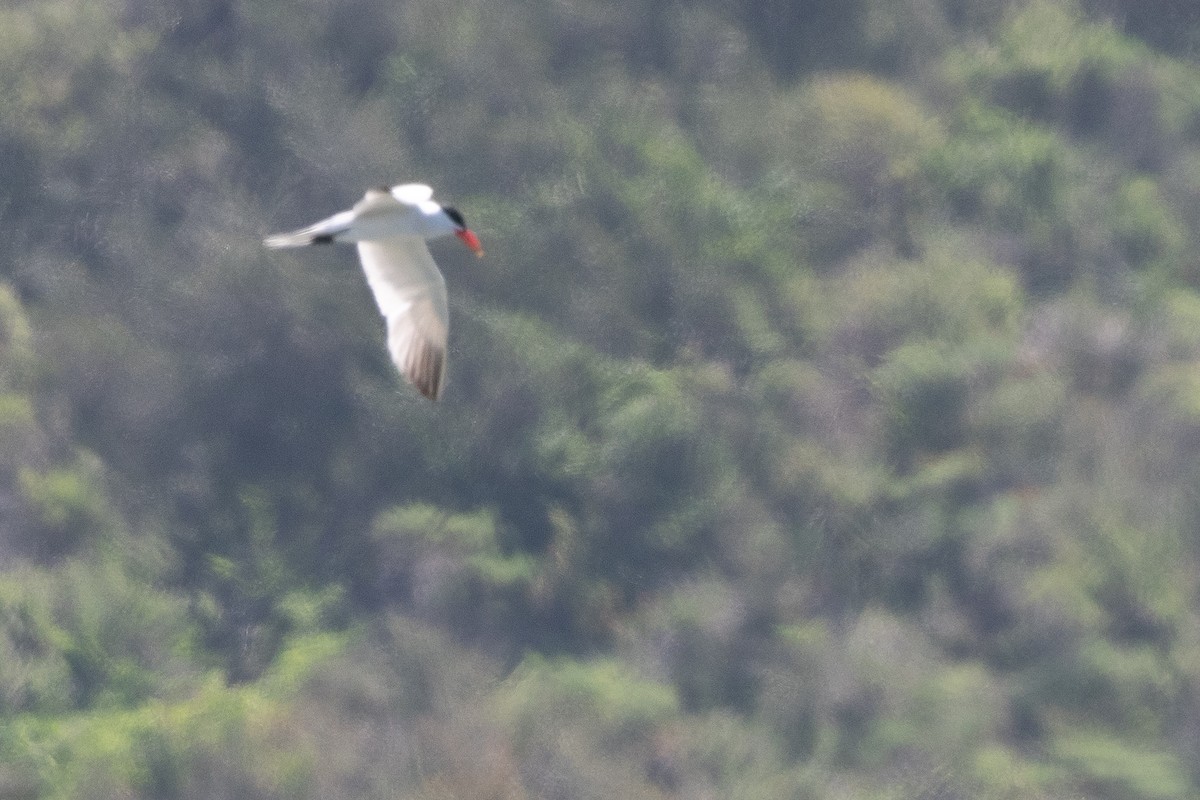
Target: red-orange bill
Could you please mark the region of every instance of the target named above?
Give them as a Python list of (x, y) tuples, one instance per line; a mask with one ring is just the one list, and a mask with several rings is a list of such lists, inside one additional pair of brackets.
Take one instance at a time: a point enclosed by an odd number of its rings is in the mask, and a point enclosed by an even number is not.
[(466, 228), (456, 231), (456, 236), (479, 257), (483, 257), (484, 251), (478, 237), (470, 230)]

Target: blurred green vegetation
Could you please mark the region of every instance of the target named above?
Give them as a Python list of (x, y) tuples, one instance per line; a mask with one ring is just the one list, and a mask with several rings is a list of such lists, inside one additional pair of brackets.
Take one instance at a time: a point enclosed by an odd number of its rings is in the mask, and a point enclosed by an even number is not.
[[(1179, 0), (914, 0), (679, 2), (280, 0), (97, 3), (24, 0), (0, 8), (0, 797), (1, 798), (475, 798), (923, 798), (1163, 800), (1200, 796), (1200, 450), (1200, 14)], [(433, 246), (451, 287), (453, 327), (447, 397), (436, 407), (413, 395), (392, 370), (370, 296), (349, 248), (268, 254), (259, 239), (351, 204), (366, 185), (421, 179), (465, 212), (489, 251), (481, 264), (453, 244)]]

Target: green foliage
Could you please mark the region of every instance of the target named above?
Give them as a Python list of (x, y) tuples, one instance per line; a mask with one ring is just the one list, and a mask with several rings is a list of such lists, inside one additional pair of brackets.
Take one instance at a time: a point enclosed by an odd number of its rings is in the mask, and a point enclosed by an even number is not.
[(77, 464), (69, 468), (58, 468), (42, 473), (26, 468), (21, 471), (18, 482), (22, 496), (32, 509), (36, 523), (39, 527), (37, 551), (45, 558), (66, 554), (87, 539), (102, 539), (113, 530), (117, 523), (100, 479), (101, 465), (93, 458), (83, 457)]
[(1081, 784), (1093, 786), (1107, 795), (1135, 798), (1180, 798), (1188, 796), (1191, 790), (1185, 767), (1172, 756), (1156, 751), (1146, 752), (1114, 740), (1102, 734), (1080, 732), (1064, 736), (1057, 744), (1054, 755), (1076, 775)]
[(1178, 268), (1186, 236), (1181, 223), (1152, 180), (1141, 177), (1129, 181), (1120, 188), (1113, 207), (1114, 218), (1112, 223), (1117, 243), (1126, 259), (1135, 267), (1148, 268)]
[[(1161, 0), (750, 2), (359, 3), (197, 0), (176, 8), (29, 0), (0, 8), (0, 273), (0, 796), (490, 799), (573, 797), (1007, 798), (1181, 798), (1195, 795), (1199, 683), (1195, 543), (1199, 396), (1200, 75), (1193, 57), (1200, 19)], [(441, 404), (414, 397), (388, 363), (379, 319), (349, 247), (266, 254), (260, 236), (350, 204), (365, 185), (423, 179), (465, 212), (489, 250), (479, 265), (451, 241), (432, 244), (452, 291), (450, 382)]]
[(106, 558), (97, 563), (67, 562), (52, 571), (30, 569), (6, 573), (2, 586), (3, 644), (6, 653), (4, 673), (4, 709), (7, 713), (20, 712), (60, 713), (72, 708), (123, 707), (175, 689), (186, 681), (191, 668), (188, 659), (194, 642), (182, 600), (143, 585), (119, 563)]
[(1003, 109), (968, 101), (967, 105), (951, 118), (952, 125), (946, 145), (933, 151), (928, 158), (928, 166), (938, 186), (946, 192), (952, 210), (966, 218), (981, 218), (989, 224), (1017, 228), (1033, 224), (1055, 210), (1062, 201), (1062, 175), (1067, 156), (1063, 142), (1050, 131), (1014, 117)]
[(1057, 2), (1038, 0), (1012, 11), (995, 41), (984, 49), (984, 58), (976, 58), (973, 66), (961, 65), (975, 73), (968, 78), (974, 81), (997, 79), (991, 87), (992, 98), (1000, 105), (1017, 110), (1034, 118), (1064, 124), (1075, 131), (1091, 133), (1106, 123), (1104, 105), (1120, 76), (1137, 65), (1145, 54), (1108, 23), (1086, 19), (1074, 2)]
[(3, 678), (3, 712), (7, 714), (34, 709), (56, 712), (66, 711), (70, 706), (71, 686), (70, 670), (64, 652), (69, 642), (69, 635), (55, 620), (48, 593), (51, 584), (41, 575), (34, 574), (8, 573), (0, 587), (0, 611), (3, 615)]
[(892, 350), (881, 365), (871, 372), (870, 381), (877, 400), (884, 408), (885, 437), (893, 457), (903, 459), (905, 454), (917, 451), (937, 453), (961, 446), (964, 440), (965, 412), (969, 380), (969, 365), (957, 362), (945, 346), (913, 343)]
[(911, 340), (942, 341), (960, 351), (985, 357), (995, 352), (1003, 353), (1016, 336), (1022, 299), (1020, 290), (1010, 271), (972, 257), (960, 244), (943, 250), (930, 252), (924, 260), (899, 261), (869, 257), (845, 279), (839, 293), (845, 306), (840, 311), (838, 324), (831, 337), (840, 357), (848, 359), (849, 368), (877, 366), (889, 350)]
[(585, 718), (596, 735), (621, 746), (647, 738), (655, 728), (677, 713), (678, 704), (670, 688), (639, 678), (623, 663), (607, 661), (584, 663), (571, 661), (549, 662), (532, 656), (521, 664), (509, 678), (496, 700), (504, 710), (501, 715), (514, 720), (518, 747), (532, 734), (531, 725), (540, 730), (539, 721), (549, 715), (577, 721)]
[(28, 378), (33, 362), (32, 332), (27, 318), (18, 300), (9, 287), (0, 287), (0, 361), (3, 365), (3, 386), (10, 390), (23, 388)]
[(806, 180), (815, 181), (811, 198), (802, 198), (802, 206), (808, 206), (806, 230), (816, 265), (834, 263), (869, 243), (889, 245), (906, 254), (914, 250), (912, 223), (925, 209), (929, 187), (920, 173), (920, 165), (928, 154), (940, 151), (944, 134), (942, 123), (902, 88), (868, 75), (850, 74), (815, 79), (798, 99), (805, 123), (798, 133), (804, 140), (804, 158), (812, 163)]
[(496, 519), (491, 513), (453, 514), (429, 505), (420, 504), (386, 510), (375, 522), (373, 536), (379, 560), (379, 578), (382, 590), (392, 597), (402, 598), (429, 617), (451, 624), (455, 630), (490, 636), (500, 627), (515, 625), (507, 619), (529, 613), (533, 584), (540, 574), (540, 564), (527, 554), (506, 551)]

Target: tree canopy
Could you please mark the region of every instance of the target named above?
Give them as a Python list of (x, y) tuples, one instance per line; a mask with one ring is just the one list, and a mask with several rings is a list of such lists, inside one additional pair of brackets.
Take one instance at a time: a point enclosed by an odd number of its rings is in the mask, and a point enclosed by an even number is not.
[[(19, 1), (0, 7), (0, 795), (0, 798), (630, 798), (712, 797), (1183, 800), (1200, 795), (1200, 332), (1200, 14), (1179, 0), (857, 0), (853, 2), (241, 0)], [(382, 324), (350, 248), (266, 252), (261, 237), (349, 206), (368, 185), (422, 180), (466, 214), (489, 256), (434, 243), (452, 294), (449, 382), (439, 405), (416, 396), (388, 363)]]

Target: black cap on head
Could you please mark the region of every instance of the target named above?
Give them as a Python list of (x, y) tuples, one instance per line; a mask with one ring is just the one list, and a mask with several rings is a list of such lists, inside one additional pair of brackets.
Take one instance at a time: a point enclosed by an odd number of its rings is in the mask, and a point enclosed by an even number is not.
[(463, 216), (456, 208), (448, 206), (443, 207), (443, 212), (458, 226), (464, 229), (467, 227)]

